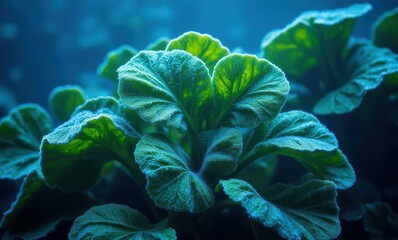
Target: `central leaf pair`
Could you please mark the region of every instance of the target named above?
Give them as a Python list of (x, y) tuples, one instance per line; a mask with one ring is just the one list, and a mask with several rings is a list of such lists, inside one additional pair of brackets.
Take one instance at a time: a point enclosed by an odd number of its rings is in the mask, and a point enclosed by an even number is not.
[(232, 123), (236, 126), (247, 127), (254, 127), (264, 121), (272, 120), (279, 112), (284, 103), (289, 88), (288, 83), (283, 73), (276, 67), (265, 59), (260, 59), (254, 56), (237, 54), (231, 54), (219, 60), (214, 69), (213, 75), (211, 77), (204, 61), (184, 51), (175, 50), (171, 51), (143, 51), (134, 57), (127, 63), (118, 69), (120, 82), (119, 87), (120, 100), (136, 111), (146, 121), (184, 130), (191, 129), (195, 134), (207, 129), (212, 129)]
[(213, 205), (214, 201), (214, 193), (211, 188), (210, 181), (218, 180), (222, 176), (232, 173), (236, 169), (238, 160), (242, 152), (242, 138), (238, 130), (228, 128), (220, 128), (219, 130), (206, 132), (202, 135), (202, 143), (207, 147), (203, 158), (203, 162), (199, 171), (195, 172), (193, 168), (193, 162), (198, 160), (189, 155), (178, 145), (173, 142), (163, 135), (159, 134), (150, 134), (145, 136), (138, 142), (135, 153), (135, 159), (140, 168), (147, 178), (147, 184), (146, 189), (152, 199), (158, 207), (165, 209), (174, 211), (197, 212), (204, 211)]

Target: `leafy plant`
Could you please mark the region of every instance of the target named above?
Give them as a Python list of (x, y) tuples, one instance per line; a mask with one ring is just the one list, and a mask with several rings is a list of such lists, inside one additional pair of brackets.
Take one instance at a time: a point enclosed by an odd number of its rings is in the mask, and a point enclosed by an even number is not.
[[(232, 53), (216, 39), (206, 34), (188, 32), (172, 40), (162, 40), (139, 52), (126, 45), (108, 55), (98, 70), (99, 74), (117, 83), (118, 93), (115, 97), (105, 96), (86, 100), (84, 90), (74, 86), (57, 87), (50, 96), (50, 107), (61, 124), (54, 129), (49, 113), (39, 106), (31, 104), (19, 106), (0, 121), (0, 178), (24, 179), (18, 196), (11, 208), (5, 213), (1, 225), (6, 239), (20, 238), (27, 239), (43, 237), (55, 230), (58, 224), (75, 218), (68, 235), (69, 239), (145, 239), (208, 238), (219, 233), (211, 226), (220, 215), (231, 216), (237, 211), (241, 230), (251, 225), (253, 236), (260, 238), (274, 233), (285, 239), (335, 239), (340, 233), (339, 208), (336, 201), (337, 191), (351, 187), (356, 179), (354, 170), (340, 149), (335, 135), (313, 115), (300, 110), (282, 111), (289, 91), (289, 84), (282, 70), (268, 60), (279, 62), (289, 56), (289, 51), (278, 53), (278, 36), (291, 36), (290, 28), (285, 31), (271, 34), (265, 45), (266, 59), (247, 54)], [(341, 98), (333, 97), (321, 101), (323, 111), (336, 111), (352, 109), (353, 101), (360, 101), (364, 91), (376, 86), (386, 74), (390, 74), (395, 67), (388, 56), (393, 53), (379, 49), (367, 42), (357, 41), (346, 49), (350, 31), (356, 18), (368, 11), (370, 5), (356, 5), (348, 9), (317, 13), (305, 14), (291, 27), (298, 37), (321, 52), (321, 59), (343, 60), (350, 80), (346, 88), (361, 86), (360, 98), (347, 99), (348, 107), (334, 105), (333, 101)], [(128, 206), (100, 198), (103, 181), (113, 174), (118, 174), (121, 169), (135, 182), (125, 191), (136, 191)], [(307, 170), (307, 175), (297, 174), (295, 181), (285, 184), (273, 178), (280, 159), (295, 160)], [(324, 66), (315, 59), (299, 68), (292, 63), (281, 64), (282, 69), (294, 77)], [(340, 36), (342, 30), (344, 39), (337, 42), (335, 51), (328, 51), (324, 44)], [(329, 33), (320, 41), (311, 35), (308, 26), (316, 28), (319, 33)], [(374, 52), (385, 53), (387, 61), (372, 58)], [(362, 84), (365, 78), (373, 79)]]
[[(265, 36), (262, 45), (262, 56), (279, 66), (291, 79), (307, 89), (307, 96), (302, 96), (301, 103), (305, 109), (312, 109), (315, 114), (337, 114), (348, 113), (359, 106), (366, 92), (379, 86), (385, 77), (398, 72), (398, 60), (395, 54), (389, 50), (377, 47), (367, 40), (358, 40), (350, 37), (358, 18), (367, 13), (372, 7), (368, 4), (357, 4), (346, 8), (320, 12), (312, 11), (304, 13), (292, 23), (282, 30), (274, 31)], [(381, 37), (376, 39), (376, 44), (381, 47), (383, 43)], [(376, 30), (382, 34), (380, 28)]]

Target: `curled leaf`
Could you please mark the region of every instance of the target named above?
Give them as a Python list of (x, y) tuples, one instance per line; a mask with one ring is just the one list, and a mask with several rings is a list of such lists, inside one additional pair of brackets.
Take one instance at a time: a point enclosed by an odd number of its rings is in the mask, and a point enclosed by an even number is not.
[(336, 201), (337, 190), (334, 184), (328, 181), (314, 180), (305, 183), (299, 186), (294, 186), (281, 184), (277, 184), (269, 188), (261, 195), (251, 186), (242, 180), (234, 179), (219, 182), (230, 199), (240, 204), (247, 212), (250, 218), (260, 223), (266, 227), (271, 227), (275, 229), (281, 237), (288, 239), (328, 240), (337, 237), (341, 231), (338, 216), (339, 210)]
[(43, 136), (50, 132), (53, 126), (52, 120), (45, 109), (35, 104), (23, 104), (10, 111), (9, 115), (0, 120), (0, 178), (6, 178), (17, 179), (28, 174), (37, 169), (39, 161), (38, 160), (40, 156), (39, 151), (40, 144)]
[(118, 69), (120, 82), (118, 91), (122, 102), (137, 112), (143, 120), (152, 123), (160, 123), (170, 127), (185, 130), (189, 127), (196, 132), (204, 128), (206, 117), (209, 111), (209, 107), (211, 103), (213, 91), (208, 70), (202, 61), (188, 53), (180, 50), (175, 50), (170, 52), (158, 51), (142, 51), (127, 63)]
[(158, 207), (169, 210), (180, 212), (200, 212), (209, 208), (214, 203), (214, 193), (204, 180), (200, 174), (195, 173), (192, 169), (192, 164), (190, 156), (186, 154), (182, 148), (172, 142), (166, 137), (160, 134), (150, 134), (144, 136), (138, 143), (135, 152), (135, 159), (141, 170), (145, 175), (147, 180), (147, 184), (146, 188), (149, 195)]
[(206, 65), (210, 73), (213, 73), (214, 68), (218, 61), (229, 54), (229, 50), (222, 45), (220, 41), (207, 34), (202, 34), (195, 32), (188, 32), (177, 38), (170, 41), (168, 45), (166, 50), (169, 51), (176, 49), (183, 50), (188, 52), (202, 60)]
[(121, 239), (151, 240), (155, 239), (160, 240), (170, 240), (177, 239), (174, 229), (167, 227), (165, 220), (154, 225), (150, 224), (148, 219), (140, 212), (127, 206), (116, 204), (105, 204), (107, 205), (96, 206), (92, 208), (75, 220), (68, 236), (71, 240), (77, 240), (100, 239), (104, 240)]
[(289, 89), (288, 83), (282, 71), (271, 63), (264, 59), (260, 59), (252, 55), (232, 54), (219, 61), (215, 68), (212, 80), (215, 93), (215, 109), (213, 112), (213, 125), (216, 127), (224, 122), (243, 127), (254, 127), (262, 122), (271, 120), (278, 114), (284, 103)]

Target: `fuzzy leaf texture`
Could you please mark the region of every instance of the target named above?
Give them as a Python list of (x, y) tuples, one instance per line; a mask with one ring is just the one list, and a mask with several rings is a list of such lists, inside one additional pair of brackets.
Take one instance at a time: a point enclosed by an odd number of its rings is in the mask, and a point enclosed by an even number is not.
[(217, 178), (231, 173), (236, 170), (238, 160), (242, 152), (243, 143), (241, 134), (238, 130), (231, 128), (226, 128), (224, 127), (217, 130), (209, 131), (202, 134), (202, 140), (205, 144), (206, 148), (203, 159), (203, 163), (201, 168), (200, 173), (210, 177), (215, 177)]
[(356, 4), (346, 8), (324, 11), (313, 11), (305, 12), (292, 23), (283, 29), (272, 32), (265, 37), (262, 44), (263, 56), (283, 69), (284, 73), (297, 77), (302, 76), (309, 71), (316, 68), (322, 68), (327, 67), (328, 62), (337, 62), (343, 58), (345, 49), (352, 31), (358, 18), (365, 14), (371, 9), (371, 5), (367, 4)]
[(199, 212), (204, 211), (214, 204), (214, 194), (211, 188), (206, 183), (201, 175), (196, 173), (192, 169), (192, 161), (190, 156), (178, 145), (170, 141), (166, 136), (159, 134), (150, 134), (144, 136), (138, 143), (135, 152), (135, 159), (141, 170), (145, 175), (147, 180), (146, 190), (156, 206), (168, 210), (180, 212)]
[(19, 193), (15, 201), (9, 210), (5, 213), (0, 226), (5, 230), (5, 234), (2, 239), (4, 240), (11, 239), (37, 239), (45, 236), (55, 230), (57, 225), (65, 221), (70, 220), (79, 215), (98, 202), (84, 193), (67, 193), (54, 189), (50, 189), (36, 171), (34, 171), (26, 177), (22, 185)]
[(137, 54), (137, 50), (136, 50), (130, 46), (126, 45), (123, 45), (118, 48), (113, 50), (108, 53), (103, 61), (100, 65), (97, 70), (97, 74), (100, 76), (104, 77), (117, 83), (118, 79), (117, 69), (124, 64), (130, 60), (133, 56)]
[(68, 120), (71, 116), (74, 111), (77, 107), (85, 102), (85, 98), (83, 92), (81, 88), (77, 86), (62, 86), (54, 89), (51, 93), (49, 98), (51, 110), (60, 121), (64, 122)]
[(327, 94), (316, 104), (313, 111), (317, 114), (337, 114), (346, 113), (351, 111), (359, 106), (365, 93), (370, 90), (374, 89), (379, 86), (386, 76), (391, 74), (398, 73), (398, 57), (390, 51), (390, 50), (376, 47), (370, 43), (365, 41), (358, 41), (351, 47), (348, 60), (346, 66), (346, 73), (349, 77), (348, 82), (340, 88)]
[(76, 219), (72, 227), (68, 236), (70, 240), (83, 240), (96, 239), (107, 240), (120, 239), (143, 240), (170, 240), (177, 239), (174, 229), (167, 227), (164, 221), (154, 225), (149, 224), (148, 219), (139, 211), (123, 205), (113, 204), (105, 204), (107, 205), (97, 206), (92, 208), (83, 215)]
[(337, 192), (334, 184), (328, 181), (314, 180), (310, 181), (298, 186), (279, 184), (270, 187), (261, 195), (249, 184), (241, 180), (234, 179), (224, 181), (220, 181), (224, 191), (230, 199), (240, 204), (247, 212), (250, 218), (262, 224), (263, 226), (275, 228), (279, 235), (284, 238), (294, 240), (304, 239), (311, 240), (325, 240), (337, 237), (340, 232), (340, 223), (338, 217), (339, 210), (336, 201)]
[(319, 121), (315, 116), (301, 111), (292, 111), (279, 114), (275, 120), (269, 124), (264, 125), (267, 131), (262, 141), (256, 145), (249, 154), (253, 154), (256, 158), (270, 153), (288, 156), (294, 158), (320, 178), (332, 181), (341, 189), (345, 189), (353, 185), (355, 181), (355, 174), (353, 169), (346, 158), (338, 148), (338, 144), (334, 135), (323, 125)]
[(188, 32), (175, 39), (171, 40), (166, 49), (168, 51), (176, 49), (183, 50), (190, 53), (195, 56), (202, 60), (206, 65), (209, 70), (210, 74), (212, 74), (215, 66), (220, 59), (228, 55), (229, 51), (226, 47), (222, 46), (221, 42), (211, 36), (206, 34), (202, 34), (195, 32)]
[(141, 118), (147, 122), (163, 124), (167, 126), (183, 130), (191, 129), (197, 133), (204, 128), (205, 120), (211, 106), (213, 92), (210, 77), (208, 70), (203, 62), (189, 53), (179, 50), (174, 50), (170, 52), (158, 51), (143, 51), (138, 54), (127, 63), (118, 69), (119, 77), (119, 93), (121, 101), (132, 109), (137, 111)]
[(35, 104), (23, 104), (11, 110), (8, 116), (5, 117), (0, 120), (0, 179), (6, 178), (17, 179), (26, 175), (37, 169), (39, 162), (38, 160), (40, 156), (39, 149), (42, 138), (52, 130), (53, 124), (51, 119), (46, 110)]
[(377, 19), (373, 25), (372, 30), (372, 35), (373, 41), (376, 46), (388, 48), (394, 52), (394, 53), (398, 54), (398, 43), (397, 45), (398, 37), (398, 7), (385, 13)]
[(215, 68), (212, 81), (213, 82), (215, 97), (215, 109), (212, 116), (213, 127), (217, 127), (221, 124), (231, 123), (233, 125), (243, 127), (254, 127), (262, 122), (271, 120), (278, 114), (284, 103), (289, 90), (289, 85), (282, 71), (271, 63), (264, 59), (260, 59), (252, 55), (232, 54), (219, 61)]
[[(95, 184), (100, 175), (102, 168), (106, 162), (116, 160), (120, 162), (127, 168), (135, 168), (132, 157), (135, 145), (140, 136), (128, 122), (122, 117), (117, 105), (113, 105), (109, 99), (105, 98), (99, 98), (84, 105), (77, 109), (77, 113), (68, 121), (57, 128), (51, 133), (44, 138), (41, 147), (41, 165), (43, 174), (47, 183), (51, 186), (56, 186), (65, 191), (80, 191), (85, 190)], [(108, 105), (113, 108), (103, 108), (88, 110), (83, 110), (92, 107), (98, 107)]]

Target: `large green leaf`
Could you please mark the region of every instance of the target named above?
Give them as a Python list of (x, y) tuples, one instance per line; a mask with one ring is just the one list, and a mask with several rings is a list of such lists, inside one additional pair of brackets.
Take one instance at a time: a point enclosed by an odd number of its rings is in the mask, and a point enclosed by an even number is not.
[(51, 93), (49, 98), (50, 102), (50, 106), (52, 111), (58, 119), (64, 122), (68, 120), (76, 108), (77, 107), (85, 102), (85, 98), (83, 92), (81, 88), (77, 86), (62, 86), (54, 89)]
[(166, 226), (167, 222), (165, 220), (154, 225), (149, 224), (149, 220), (139, 211), (123, 205), (113, 204), (106, 204), (108, 205), (97, 206), (90, 209), (83, 215), (76, 219), (71, 229), (68, 237), (72, 240), (82, 240), (97, 239), (106, 240), (121, 239), (152, 240), (156, 239), (161, 240), (168, 240), (177, 239), (174, 229)]
[(386, 12), (377, 19), (373, 25), (372, 29), (373, 41), (376, 46), (388, 48), (398, 55), (398, 7), (397, 7), (387, 12)]
[(206, 117), (210, 109), (213, 92), (210, 78), (208, 70), (202, 61), (188, 53), (180, 50), (175, 50), (170, 52), (158, 51), (142, 51), (127, 63), (118, 69), (119, 75), (119, 94), (122, 102), (136, 111), (147, 122), (164, 124), (171, 127), (186, 130), (188, 126), (196, 132), (204, 128)]
[(200, 173), (205, 175), (209, 177), (216, 178), (229, 174), (236, 170), (238, 160), (242, 152), (243, 143), (242, 142), (242, 137), (239, 131), (235, 129), (231, 128), (226, 128), (224, 127), (217, 130), (210, 131), (203, 133), (201, 137), (204, 144), (206, 148), (203, 158), (203, 163), (201, 168)]
[(202, 34), (195, 32), (188, 32), (177, 38), (170, 41), (168, 45), (166, 50), (169, 51), (176, 49), (183, 50), (188, 52), (202, 60), (206, 65), (210, 73), (212, 73), (217, 62), (222, 58), (229, 54), (229, 50), (221, 44), (219, 40), (215, 39), (211, 36), (206, 34)]
[(106, 78), (113, 81), (117, 82), (118, 78), (117, 69), (124, 64), (129, 60), (135, 55), (137, 54), (137, 50), (136, 50), (130, 46), (126, 45), (123, 45), (118, 48), (109, 52), (97, 70), (97, 74)]
[(264, 121), (272, 120), (279, 112), (285, 101), (289, 88), (288, 83), (282, 71), (271, 63), (264, 59), (260, 59), (252, 55), (232, 54), (219, 61), (215, 68), (213, 78), (212, 78), (215, 94), (215, 109), (213, 112), (213, 128), (224, 122), (231, 122), (234, 126), (249, 127), (254, 127)]
[(250, 218), (260, 223), (266, 227), (271, 227), (275, 228), (279, 235), (284, 238), (297, 240), (300, 239), (314, 240), (331, 239), (337, 237), (340, 232), (340, 225), (338, 217), (339, 210), (336, 201), (337, 194), (335, 185), (329, 181), (313, 180), (305, 183), (299, 186), (294, 186), (281, 184), (277, 184), (269, 188), (261, 195), (251, 186), (247, 183), (241, 180), (235, 179), (225, 180), (220, 182), (226, 194), (234, 201), (242, 205), (246, 210)]
[(398, 73), (398, 57), (389, 50), (387, 49), (379, 48), (365, 41), (358, 41), (351, 47), (346, 66), (345, 72), (349, 79), (346, 84), (340, 88), (325, 95), (315, 106), (313, 111), (317, 114), (337, 114), (346, 113), (351, 111), (359, 106), (365, 93), (377, 87), (384, 79), (387, 76), (394, 73)]
[(300, 163), (313, 172), (320, 178), (329, 180), (334, 182), (339, 188), (344, 189), (352, 186), (355, 181), (355, 174), (352, 167), (346, 158), (339, 150), (337, 141), (334, 135), (323, 125), (319, 121), (315, 116), (301, 111), (292, 111), (279, 114), (275, 120), (269, 124), (263, 125), (267, 130), (263, 140), (257, 144), (254, 148), (246, 157), (256, 158), (270, 153), (284, 155), (297, 159)]
[(41, 106), (34, 104), (23, 104), (10, 111), (9, 115), (0, 120), (0, 178), (6, 178), (17, 179), (30, 173), (38, 167), (39, 151), (39, 147), (43, 136), (51, 131), (53, 126), (52, 121), (47, 112)]
[(263, 56), (283, 69), (284, 72), (293, 76), (302, 76), (309, 71), (315, 68), (326, 68), (335, 65), (343, 57), (345, 48), (355, 25), (357, 19), (368, 12), (372, 7), (368, 4), (356, 4), (346, 8), (324, 11), (311, 11), (304, 13), (284, 29), (272, 32), (265, 37), (262, 44)]
[(67, 193), (54, 189), (48, 188), (44, 181), (35, 170), (25, 178), (17, 198), (9, 210), (5, 213), (0, 226), (6, 231), (3, 239), (37, 239), (44, 236), (53, 231), (58, 224), (64, 221), (71, 220), (75, 217), (81, 214), (89, 208), (97, 203), (97, 201), (83, 193)]
[[(92, 186), (97, 180), (105, 163), (114, 160), (120, 161), (123, 165), (132, 170), (136, 167), (133, 160), (134, 147), (140, 136), (129, 123), (115, 112), (116, 109), (105, 108), (95, 109), (95, 107), (101, 106), (101, 102), (106, 105), (108, 103), (115, 108), (111, 101), (102, 101), (100, 99), (86, 104), (77, 109), (77, 113), (68, 121), (57, 128), (51, 133), (44, 138), (41, 147), (41, 165), (43, 174), (47, 183), (51, 186), (57, 186), (66, 191), (79, 191), (84, 190)], [(93, 109), (92, 111), (83, 109)]]
[(158, 207), (169, 210), (180, 212), (200, 212), (209, 208), (214, 203), (214, 194), (200, 174), (195, 173), (192, 169), (193, 165), (190, 158), (180, 146), (172, 142), (166, 137), (160, 134), (150, 134), (143, 137), (138, 143), (135, 152), (135, 159), (147, 179), (147, 184), (146, 188), (149, 195)]

